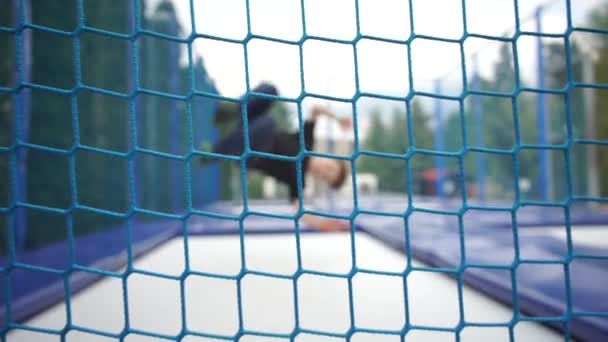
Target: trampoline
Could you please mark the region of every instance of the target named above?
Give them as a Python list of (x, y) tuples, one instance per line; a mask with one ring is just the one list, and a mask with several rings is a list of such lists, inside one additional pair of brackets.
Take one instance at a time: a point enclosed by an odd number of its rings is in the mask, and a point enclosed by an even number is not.
[[(320, 234), (303, 225), (297, 235), (293, 221), (268, 216), (289, 214), (292, 210), (289, 206), (270, 201), (251, 201), (250, 206), (252, 213), (245, 218), (241, 227), (238, 220), (224, 219), (239, 214), (242, 208), (229, 202), (217, 203), (205, 209), (218, 217), (194, 216), (185, 221), (132, 222), (130, 228), (119, 227), (75, 240), (75, 256), (79, 266), (75, 267), (67, 285), (61, 276), (40, 271), (48, 269), (60, 269), (70, 264), (67, 242), (58, 243), (19, 258), (20, 263), (31, 265), (31, 270), (12, 270), (15, 300), (11, 304), (13, 319), (29, 319), (25, 325), (59, 332), (66, 323), (65, 299), (66, 285), (74, 295), (74, 304), (81, 300), (92, 308), (71, 309), (73, 317), (85, 317), (89, 324), (110, 324), (114, 330), (109, 336), (118, 336), (125, 318), (113, 312), (123, 310), (116, 302), (136, 296), (130, 315), (140, 312), (143, 332), (152, 331), (168, 338), (180, 333), (182, 317), (203, 322), (221, 337), (229, 335), (227, 326), (235, 327), (208, 312), (203, 314), (185, 304), (185, 317), (180, 311), (180, 286), (188, 287), (188, 279), (199, 279), (212, 294), (227, 286), (233, 290), (236, 277), (242, 274), (242, 261), (247, 264), (247, 277), (263, 279), (253, 288), (264, 289), (264, 282), (302, 282), (317, 290), (304, 297), (302, 305), (316, 295), (329, 300), (314, 279), (329, 282), (330, 297), (348, 298), (349, 289), (332, 283), (344, 283), (351, 279), (379, 277), (378, 290), (399, 281), (422, 278), (421, 283), (408, 290), (407, 306), (413, 320), (407, 323), (420, 328), (421, 340), (452, 340), (453, 333), (432, 330), (425, 335), (424, 327), (436, 327), (439, 320), (446, 329), (458, 324), (459, 284), (465, 289), (461, 295), (465, 321), (482, 330), (470, 334), (500, 339), (509, 337), (508, 328), (516, 318), (515, 331), (531, 329), (524, 339), (517, 333), (517, 340), (558, 340), (564, 328), (564, 317), (569, 313), (569, 333), (582, 340), (596, 340), (607, 334), (605, 317), (597, 314), (608, 310), (604, 284), (608, 283), (608, 274), (604, 260), (598, 257), (608, 254), (608, 226), (603, 216), (576, 215), (587, 225), (572, 223), (570, 228), (573, 254), (567, 268), (570, 279), (589, 279), (585, 282), (571, 281), (569, 291), (573, 312), (566, 313), (568, 296), (565, 288), (564, 261), (568, 254), (566, 228), (551, 221), (541, 226), (541, 210), (523, 209), (517, 233), (511, 229), (511, 214), (473, 211), (463, 214), (463, 242), (457, 216), (428, 213), (450, 204), (422, 198), (417, 202), (425, 208), (410, 213), (405, 225), (403, 213), (390, 216), (391, 209), (396, 210), (394, 196), (362, 197), (361, 209), (368, 203), (383, 214), (360, 213), (354, 220), (356, 229), (350, 233)], [(358, 329), (366, 330), (359, 317), (375, 321), (382, 326), (368, 328), (398, 334), (404, 324), (404, 296), (402, 288), (400, 292), (381, 292), (379, 303), (364, 304), (354, 316)], [(266, 302), (251, 299), (254, 313), (241, 319), (272, 332), (278, 327), (290, 332), (294, 323), (276, 312), (265, 311)], [(323, 327), (342, 327), (349, 316), (343, 312), (336, 320), (329, 313), (346, 309), (337, 305), (323, 317), (321, 307), (312, 308), (311, 320), (320, 328), (310, 328), (311, 333), (330, 336)], [(131, 254), (138, 259), (124, 285), (147, 287), (149, 279), (165, 285), (152, 286), (149, 291), (122, 293), (128, 231), (131, 239)], [(212, 299), (209, 295), (186, 294), (184, 303), (222, 302), (233, 309), (217, 309), (225, 314), (234, 313), (236, 298)], [(106, 291), (113, 291), (112, 313), (97, 316), (92, 301), (105, 302)], [(149, 307), (145, 301), (165, 292), (171, 287), (173, 296)], [(300, 241), (301, 268), (298, 272), (296, 235)], [(250, 290), (265, 298), (271, 298), (274, 291)], [(172, 306), (171, 321), (165, 317), (162, 305)], [(353, 303), (366, 300), (366, 296), (358, 297), (352, 288)], [(73, 321), (78, 331), (86, 332), (86, 326)], [(444, 288), (450, 288), (450, 298), (443, 298)], [(388, 328), (381, 322), (402, 322)], [(65, 303), (39, 312), (57, 301)], [(293, 294), (283, 288), (283, 295), (293, 299)], [(184, 245), (184, 235), (188, 237), (187, 256)], [(301, 316), (301, 331), (308, 331)], [(241, 228), (244, 257), (241, 261)], [(191, 267), (185, 270), (186, 255)], [(30, 336), (23, 331), (13, 336)], [(26, 341), (42, 338), (35, 334)], [(107, 322), (107, 317), (115, 317), (113, 323)], [(460, 337), (469, 336), (466, 328)], [(466, 256), (465, 267), (462, 258), (463, 251)], [(543, 328), (541, 322), (554, 329)], [(441, 309), (434, 311), (442, 301)], [(393, 303), (390, 310), (384, 306)]]
[[(325, 272), (345, 275), (352, 269), (351, 239), (348, 233), (304, 234), (301, 238), (302, 266), (312, 273), (298, 277), (299, 317), (302, 331), (296, 341), (342, 341), (330, 333), (343, 333), (350, 328), (347, 278), (316, 276), (313, 272)], [(354, 318), (362, 331), (354, 334), (351, 339), (355, 341), (400, 341), (400, 336), (365, 334), (364, 329), (400, 330), (405, 323), (403, 282), (401, 278), (362, 272), (353, 277)], [(184, 280), (186, 324), (190, 330), (208, 332), (207, 338), (194, 335), (186, 337), (184, 341), (217, 341), (212, 335), (233, 335), (238, 329), (236, 284), (234, 280), (192, 275)], [(182, 329), (179, 282), (140, 274), (131, 276), (127, 282), (130, 310), (130, 326), (134, 329), (172, 336)], [(293, 287), (291, 279), (278, 279), (250, 273), (243, 280), (242, 291), (244, 329), (254, 331), (288, 333), (294, 328)], [(73, 324), (82, 327), (82, 331), (72, 331), (66, 335), (68, 341), (111, 341), (115, 339), (87, 333), (86, 328), (106, 331), (110, 334), (120, 334), (125, 321), (121, 280), (105, 277), (71, 298)], [(450, 327), (459, 321), (457, 285), (452, 279), (437, 272), (420, 271), (411, 273), (407, 283), (410, 300), (411, 324)], [(249, 270), (280, 275), (293, 274), (297, 269), (294, 233), (247, 235), (245, 241), (247, 252), (245, 257)], [(241, 269), (239, 236), (222, 235), (189, 238), (189, 256), (191, 270), (229, 276), (238, 274)], [(502, 327), (484, 327), (482, 323), (511, 321), (513, 309), (466, 285), (463, 289), (467, 321), (479, 322), (481, 326), (465, 328), (460, 336), (463, 341), (477, 341), (482, 340), (509, 341), (509, 329)], [(397, 272), (407, 265), (405, 256), (361, 232), (356, 232), (355, 239), (357, 261), (361, 268)], [(178, 277), (185, 266), (183, 238), (174, 238), (135, 261), (134, 268)], [(561, 341), (560, 335), (538, 323), (521, 321), (515, 328), (516, 341)], [(65, 305), (58, 305), (27, 321), (28, 325), (49, 329), (61, 329), (66, 324)], [(454, 332), (414, 330), (407, 341), (454, 341)], [(12, 331), (6, 341), (59, 341), (58, 337), (27, 331)], [(125, 341), (152, 341), (157, 339), (134, 333), (127, 336)], [(276, 341), (268, 337), (245, 334), (240, 341)], [(419, 267), (428, 267), (414, 259), (413, 264)]]

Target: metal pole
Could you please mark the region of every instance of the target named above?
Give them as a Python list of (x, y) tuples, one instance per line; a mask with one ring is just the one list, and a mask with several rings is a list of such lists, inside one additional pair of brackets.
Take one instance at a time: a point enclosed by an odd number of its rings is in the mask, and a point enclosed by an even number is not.
[[(138, 160), (137, 155), (135, 155), (134, 172), (134, 190), (135, 202), (137, 206), (142, 206), (142, 199), (141, 192), (144, 187), (141, 183), (140, 171), (146, 169), (141, 165), (141, 160)], [(143, 126), (141, 123), (140, 110), (141, 102), (139, 96), (134, 97), (134, 109), (135, 125), (137, 134), (141, 136), (143, 130)], [(129, 11), (128, 22), (128, 26), (132, 33), (134, 33), (136, 29), (135, 16), (135, 6), (134, 2), (138, 0), (129, 1), (128, 9)], [(127, 78), (129, 94), (132, 94), (135, 89), (135, 84), (134, 75), (135, 71), (132, 63), (129, 63), (129, 70)], [(129, 60), (132, 61), (134, 57), (132, 54), (134, 53), (138, 54), (137, 59), (140, 60), (141, 56), (138, 49), (129, 48)], [(132, 139), (136, 139), (134, 144), (138, 145), (137, 137), (129, 137)], [(132, 48), (134, 43), (130, 43)]]
[[(483, 129), (484, 125), (483, 116), (483, 110), (482, 99), (480, 95), (472, 95), (472, 102), (475, 130), (474, 128), (475, 140), (475, 144), (480, 147), (484, 146), (484, 142)], [(479, 201), (484, 202), (486, 198), (486, 176), (485, 155), (482, 153), (476, 153), (476, 170), (479, 188), (478, 192)], [(479, 90), (481, 89), (477, 55), (473, 55), (473, 90)]]
[[(179, 94), (179, 51), (177, 47), (174, 43), (170, 43), (169, 52), (169, 90), (171, 94)], [(179, 142), (180, 138), (179, 129), (180, 124), (179, 115), (179, 109), (176, 100), (172, 100), (169, 118), (170, 136), (170, 152), (173, 154), (179, 154)], [(181, 191), (179, 190), (178, 171), (178, 167), (175, 161), (173, 161), (170, 168), (171, 176), (172, 208), (176, 212), (181, 205), (180, 201)], [(174, 36), (178, 36), (177, 19), (174, 12), (169, 18), (170, 34)]]
[[(30, 100), (31, 92), (29, 88), (23, 87), (14, 98), (15, 104), (15, 120), (17, 148), (16, 151), (17, 175), (16, 184), (16, 201), (22, 203), (27, 202), (27, 149), (18, 145), (28, 140), (30, 121)], [(25, 82), (29, 82), (31, 78), (31, 67), (32, 63), (31, 58), (32, 53), (31, 34), (31, 30), (21, 30), (16, 33), (16, 42), (15, 46), (17, 58), (16, 59), (15, 75), (16, 85), (20, 86)], [(27, 233), (27, 212), (25, 208), (21, 207), (17, 207), (15, 211), (15, 245), (17, 250), (24, 249)], [(31, 22), (31, 17), (29, 0), (18, 1), (13, 2), (13, 17), (17, 27)]]
[[(541, 149), (539, 157), (539, 168), (538, 183), (542, 200), (551, 200), (551, 191), (552, 177), (550, 167), (549, 154), (546, 149)], [(547, 134), (547, 121), (546, 98), (544, 94), (539, 92), (537, 96), (537, 119), (538, 141), (539, 145), (545, 145), (548, 143)], [(544, 55), (542, 37), (539, 35), (536, 36), (537, 58), (537, 88), (541, 89), (545, 89), (545, 78)], [(542, 32), (542, 7), (538, 7), (535, 13), (536, 33)]]
[[(435, 150), (440, 151), (444, 151), (444, 138), (443, 133), (442, 114), (442, 110), (441, 99), (435, 97), (435, 119), (436, 125), (434, 134), (435, 146)], [(444, 162), (443, 157), (439, 156), (435, 156), (435, 163), (437, 175), (436, 182), (436, 195), (441, 199), (443, 199), (445, 195), (444, 192)], [(438, 78), (435, 82), (435, 94), (441, 94), (441, 82)]]

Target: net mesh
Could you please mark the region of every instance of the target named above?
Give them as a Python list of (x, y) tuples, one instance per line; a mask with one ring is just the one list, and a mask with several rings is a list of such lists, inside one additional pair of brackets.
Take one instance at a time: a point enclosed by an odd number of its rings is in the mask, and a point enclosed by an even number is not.
[[(608, 142), (584, 131), (581, 110), (572, 103), (581, 100), (586, 89), (604, 90), (604, 83), (583, 80), (572, 37), (583, 34), (604, 36), (607, 30), (573, 24), (573, 1), (564, 0), (565, 28), (561, 33), (545, 33), (540, 26), (531, 30), (523, 29), (519, 1), (513, 1), (515, 30), (508, 36), (468, 32), (469, 1), (461, 0), (458, 16), (462, 17), (462, 36), (451, 38), (417, 33), (415, 1), (407, 2), (409, 34), (403, 39), (361, 33), (361, 6), (356, 1), (353, 13), (357, 31), (354, 39), (334, 39), (307, 32), (306, 1), (301, 2), (302, 37), (292, 40), (251, 33), (253, 0), (246, 3), (247, 33), (243, 40), (196, 32), (195, 1), (187, 2), (190, 26), (188, 36), (181, 32), (169, 1), (165, 3), (165, 13), (154, 20), (146, 19), (146, 2), (136, 0), (104, 9), (93, 2), (77, 0), (70, 6), (48, 2), (16, 0), (0, 4), (2, 50), (9, 52), (0, 75), (1, 143), (2, 203), (4, 255), (2, 269), (5, 318), (1, 337), (16, 329), (66, 336), (71, 330), (123, 339), (130, 333), (178, 341), (188, 335), (231, 340), (247, 335), (292, 339), (303, 333), (349, 339), (356, 333), (404, 336), (415, 330), (455, 333), (458, 339), (465, 326), (507, 327), (512, 341), (516, 324), (529, 321), (555, 322), (570, 341), (570, 322), (578, 316), (606, 317), (608, 313), (574, 310), (571, 295), (570, 263), (576, 259), (608, 260), (608, 255), (574, 253), (570, 213), (579, 202), (607, 202), (603, 190), (586, 171), (579, 149), (603, 149)], [(219, 95), (192, 47), (197, 39), (243, 45), (243, 61), (248, 61), (247, 45), (252, 39), (298, 47), (300, 92), (295, 96), (278, 96), (272, 98), (297, 106), (300, 130), (303, 122), (303, 100), (313, 98), (352, 105), (354, 125), (354, 153), (343, 156), (306, 150), (293, 157), (253, 151), (246, 136), (243, 156), (220, 155), (200, 150), (198, 142), (216, 140), (218, 133), (211, 123), (217, 100), (237, 102), (242, 100)], [(220, 167), (201, 169), (195, 164), (200, 157), (221, 159), (239, 164), (241, 184), (248, 184), (246, 161), (253, 157), (276, 158), (296, 162), (300, 189), (303, 157), (314, 156), (347, 160), (352, 166), (353, 210), (347, 213), (307, 209), (300, 197), (300, 208), (294, 216), (251, 209), (247, 185), (241, 189), (243, 211), (237, 215), (214, 212), (203, 205), (220, 199)], [(288, 276), (247, 269), (244, 242), (240, 248), (242, 267), (237, 276), (195, 273), (188, 264), (189, 219), (198, 215), (237, 222), (241, 241), (246, 237), (245, 219), (254, 215), (295, 221), (298, 271)], [(226, 336), (190, 329), (186, 324), (184, 281), (193, 274), (236, 281), (239, 321), (237, 334)], [(304, 269), (300, 254), (300, 221), (302, 214), (313, 214), (350, 221), (353, 267), (346, 275)], [(125, 328), (118, 334), (73, 324), (71, 274), (83, 271), (120, 280), (123, 288)], [(130, 324), (128, 278), (141, 274), (180, 283), (182, 327), (176, 336), (133, 328)], [(245, 329), (241, 283), (244, 277), (251, 274), (293, 281), (295, 327), (287, 334)], [(298, 280), (306, 275), (347, 279), (350, 326), (343, 334), (303, 328), (298, 318)], [(354, 239), (357, 219), (361, 214), (402, 218), (407, 262), (402, 272), (387, 272), (357, 267)], [(356, 325), (352, 279), (357, 274), (383, 275), (403, 280), (405, 323), (401, 330), (370, 329)], [(454, 327), (425, 326), (410, 322), (407, 279), (415, 271), (441, 272), (456, 278), (460, 318)], [(55, 330), (20, 323), (13, 318), (12, 298), (22, 283), (14, 279), (18, 272), (42, 273), (61, 279), (66, 307), (66, 326)], [(514, 318), (501, 323), (477, 323), (465, 321), (463, 298), (464, 273), (474, 267), (510, 271)], [(134, 268), (134, 224), (161, 219), (177, 221), (186, 249), (185, 269), (178, 277)], [(457, 220), (460, 259), (455, 267), (440, 268), (413, 265), (409, 235), (413, 216), (444, 215)], [(348, 47), (354, 70), (354, 95), (336, 96), (306, 90), (304, 45), (312, 41)], [(520, 257), (518, 212), (527, 205), (555, 209), (563, 213), (567, 245), (566, 255), (558, 261)], [(548, 263), (562, 267), (566, 306), (562, 316), (521, 316), (516, 270), (520, 265)], [(359, 74), (358, 45), (361, 40), (407, 46), (405, 80), (409, 86), (404, 95), (390, 95), (364, 90)], [(468, 262), (465, 243), (465, 214), (477, 210), (509, 215), (514, 251), (512, 264)], [(393, 159), (405, 163), (403, 210), (385, 211), (364, 208), (357, 190), (357, 158)], [(404, 150), (396, 152), (365, 149), (357, 123), (364, 115), (355, 103), (363, 98), (399, 102), (407, 109)], [(75, 241), (81, 236), (122, 224), (125, 228), (126, 270), (122, 272), (100, 269), (78, 261)], [(421, 41), (457, 46), (458, 71), (438, 80), (435, 90), (417, 89), (415, 46)], [(561, 84), (548, 84), (542, 54), (537, 52), (538, 85), (528, 87), (520, 76), (530, 69), (519, 61), (521, 39), (538, 39), (540, 52), (545, 38), (560, 42), (564, 60)], [(483, 64), (467, 55), (466, 43), (475, 40), (503, 44), (511, 57), (512, 75), (503, 77), (509, 85), (483, 83)], [(430, 208), (417, 204), (414, 192), (419, 159), (422, 166), (435, 165), (438, 173), (434, 195), (447, 196), (446, 180), (452, 179), (459, 191), (450, 205)], [(24, 251), (61, 240), (67, 241), (67, 265), (59, 268), (26, 263), (19, 258)], [(431, 145), (416, 142), (426, 139), (416, 132), (416, 98), (435, 102), (436, 136)], [(484, 142), (488, 109), (506, 112), (506, 139), (492, 147)], [(521, 107), (527, 95), (535, 100), (537, 130), (525, 131)], [(562, 138), (544, 137), (547, 112), (564, 112), (560, 126)], [(499, 182), (511, 192), (512, 201), (485, 201), (489, 181)], [(454, 102), (453, 127), (441, 118), (443, 102)], [(461, 87), (454, 91), (442, 91), (441, 83), (456, 76)], [(253, 89), (248, 62), (244, 66), (245, 89)], [(521, 165), (540, 163), (539, 171), (522, 172)], [(524, 177), (531, 180), (533, 190), (523, 194)], [(60, 53), (43, 55), (53, 44)], [(242, 112), (244, 131), (248, 126), (246, 108)], [(502, 170), (485, 176), (486, 168)], [(474, 184), (477, 197), (467, 192)], [(112, 26), (105, 16), (120, 24)], [(501, 164), (492, 158), (509, 160)], [(55, 20), (51, 14), (64, 13)], [(454, 148), (454, 138), (462, 148)], [(557, 178), (562, 187), (552, 185)], [(452, 177), (444, 170), (451, 167)], [(103, 54), (102, 50), (119, 52)]]

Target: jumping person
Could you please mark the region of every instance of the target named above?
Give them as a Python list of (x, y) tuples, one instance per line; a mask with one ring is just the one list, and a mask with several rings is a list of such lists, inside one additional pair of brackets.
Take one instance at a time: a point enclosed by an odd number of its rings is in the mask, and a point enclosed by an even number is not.
[[(301, 151), (299, 131), (292, 133), (279, 130), (271, 115), (272, 106), (275, 100), (265, 96), (250, 95), (242, 100), (246, 103), (249, 141), (251, 151), (270, 153), (287, 156), (295, 156)], [(288, 186), (290, 200), (296, 211), (299, 206), (297, 168), (296, 162), (270, 158), (254, 156), (249, 158), (246, 163), (248, 168), (257, 170)], [(334, 189), (340, 188), (345, 182), (348, 172), (348, 164), (342, 160), (309, 156), (303, 159), (301, 164), (302, 180), (302, 188), (305, 188), (305, 176), (309, 174), (327, 184)], [(317, 120), (322, 114), (338, 121), (343, 129), (349, 129), (353, 123), (347, 118), (340, 119), (327, 107), (316, 105), (311, 110), (303, 125), (304, 142), (306, 150), (312, 150), (314, 143), (314, 131)], [(238, 126), (225, 137), (213, 145), (212, 152), (220, 154), (241, 155), (244, 151), (243, 121)], [(301, 218), (306, 224), (323, 231), (345, 230), (348, 226), (344, 221), (305, 214)], [(222, 103), (214, 118), (216, 123), (224, 122), (235, 116), (241, 117), (239, 105), (235, 103), (232, 108), (229, 103)], [(273, 96), (279, 95), (276, 87), (269, 83), (262, 83), (253, 89), (255, 93)]]

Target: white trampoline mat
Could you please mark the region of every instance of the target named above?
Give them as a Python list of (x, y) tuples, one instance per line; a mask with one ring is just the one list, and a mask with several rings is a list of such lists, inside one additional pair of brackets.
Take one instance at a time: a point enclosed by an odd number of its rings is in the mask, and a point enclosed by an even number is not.
[[(298, 320), (300, 330), (344, 334), (351, 328), (351, 302), (354, 324), (357, 328), (401, 331), (408, 315), (412, 325), (454, 328), (460, 320), (458, 284), (453, 279), (437, 272), (413, 271), (403, 282), (403, 277), (360, 272), (355, 274), (350, 285), (348, 278), (302, 273), (295, 282), (289, 277), (298, 271), (298, 246), (294, 235), (247, 235), (244, 240), (246, 270), (283, 276), (279, 277), (248, 273), (243, 276), (240, 289), (241, 297), (239, 306), (237, 280), (190, 274), (183, 282), (183, 303), (181, 281), (134, 273), (128, 277), (125, 296), (121, 279), (107, 277), (71, 297), (71, 321), (74, 326), (117, 334), (124, 330), (126, 320), (125, 307), (128, 307), (128, 321), (131, 329), (173, 336), (181, 332), (184, 325), (188, 330), (212, 335), (233, 336), (239, 329), (239, 320), (246, 331), (291, 334)], [(346, 275), (351, 271), (353, 263), (352, 242), (349, 233), (333, 234), (303, 234), (300, 241), (300, 262), (304, 270)], [(241, 243), (238, 236), (192, 237), (188, 239), (188, 258), (191, 271), (234, 276), (242, 270)], [(363, 233), (357, 233), (354, 243), (356, 264), (360, 269), (393, 272), (401, 272), (406, 266), (405, 256)], [(135, 261), (136, 269), (176, 276), (184, 273), (186, 262), (184, 239), (176, 238)], [(465, 321), (479, 323), (503, 323), (512, 321), (513, 313), (511, 309), (468, 287), (464, 287), (462, 293)], [(563, 337), (540, 324), (521, 322), (514, 327), (515, 341), (563, 341)], [(509, 330), (505, 327), (465, 327), (461, 334), (461, 341), (509, 341)], [(66, 326), (66, 306), (63, 302), (27, 322), (31, 326), (60, 330)], [(455, 341), (455, 333), (413, 329), (406, 335), (406, 341)], [(9, 342), (60, 341), (60, 336), (20, 330), (15, 330), (8, 335)], [(66, 341), (119, 341), (114, 338), (78, 331), (69, 331)], [(399, 335), (355, 333), (350, 341), (400, 341)], [(296, 338), (298, 342), (321, 341), (343, 341), (347, 339), (301, 332)], [(286, 339), (245, 334), (239, 341), (290, 341)], [(164, 341), (158, 338), (132, 333), (127, 336), (126, 341)], [(212, 338), (190, 335), (182, 341), (221, 341)]]

